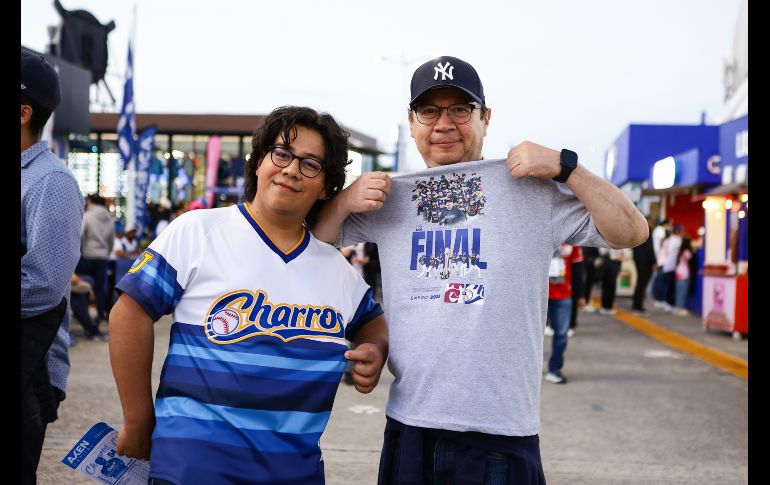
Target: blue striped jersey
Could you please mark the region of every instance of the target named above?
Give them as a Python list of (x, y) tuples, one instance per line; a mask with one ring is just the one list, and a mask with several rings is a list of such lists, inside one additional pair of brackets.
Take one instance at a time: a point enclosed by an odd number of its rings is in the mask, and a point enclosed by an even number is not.
[(368, 286), (335, 248), (314, 238), (307, 229), (296, 246), (285, 253), (274, 244), (244, 204), (223, 208), (191, 211), (175, 219), (137, 259), (116, 287), (136, 300), (154, 320), (173, 312), (170, 341), (155, 401), (156, 426), (152, 434), (151, 477), (182, 484), (311, 484), (325, 483), (319, 439), (327, 423), (346, 360), (343, 355), (360, 327), (383, 312)]

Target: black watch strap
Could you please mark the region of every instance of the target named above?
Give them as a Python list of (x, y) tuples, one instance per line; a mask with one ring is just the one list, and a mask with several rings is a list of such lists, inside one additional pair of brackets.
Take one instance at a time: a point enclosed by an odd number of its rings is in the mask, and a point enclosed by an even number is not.
[(560, 159), (561, 171), (559, 175), (552, 179), (556, 181), (562, 183), (566, 182), (572, 172), (577, 166), (578, 157), (576, 153), (570, 150), (566, 149), (561, 149)]

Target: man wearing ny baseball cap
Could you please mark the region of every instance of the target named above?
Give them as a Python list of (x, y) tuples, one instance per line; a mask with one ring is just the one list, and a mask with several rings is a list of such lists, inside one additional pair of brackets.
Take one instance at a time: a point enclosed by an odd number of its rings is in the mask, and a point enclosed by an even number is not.
[[(563, 243), (580, 246), (627, 248), (640, 244), (649, 236), (645, 219), (623, 192), (577, 163), (577, 154), (568, 149), (555, 150), (526, 140), (510, 150), (507, 157), (485, 158), (481, 150), (492, 116), (478, 71), (466, 61), (445, 55), (421, 65), (413, 74), (408, 109), (410, 132), (428, 169), (390, 177), (384, 173), (365, 173), (326, 207), (320, 222), (312, 229), (318, 239), (344, 246), (363, 241), (377, 243), (381, 260), (384, 300), (390, 335), (389, 367), (394, 376), (386, 411), (387, 421), (379, 474), (379, 485), (413, 483), (472, 483), (545, 484), (539, 449), (539, 417), (545, 319), (554, 309), (547, 306), (551, 255)], [(467, 188), (485, 199), (483, 210), (451, 226), (434, 224), (415, 218), (410, 195), (417, 181), (444, 175), (476, 185)], [(449, 248), (453, 255), (471, 254), (477, 271), (451, 275), (446, 281), (418, 279), (417, 260), (443, 253)], [(569, 320), (554, 329), (561, 354), (565, 348)], [(567, 383), (559, 367), (548, 365), (547, 382)]]
[(21, 456), (22, 484), (34, 484), (47, 424), (56, 420), (59, 403), (65, 398), (69, 365), (69, 310), (70, 280), (80, 256), (80, 234), (83, 211), (83, 199), (76, 180), (63, 161), (56, 157), (40, 137), (44, 127), (62, 98), (59, 79), (54, 67), (41, 55), (21, 48), (21, 269), (21, 369), (22, 377), (21, 400)]

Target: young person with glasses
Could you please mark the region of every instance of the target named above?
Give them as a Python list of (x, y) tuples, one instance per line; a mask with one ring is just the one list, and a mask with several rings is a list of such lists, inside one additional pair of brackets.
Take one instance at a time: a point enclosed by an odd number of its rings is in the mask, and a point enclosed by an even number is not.
[[(381, 259), (384, 305), (388, 316), (390, 341), (389, 368), (395, 377), (386, 410), (387, 422), (379, 475), (379, 484), (430, 483), (540, 484), (545, 482), (539, 451), (540, 386), (543, 368), (543, 341), (548, 295), (548, 279), (550, 258), (561, 243), (583, 246), (633, 247), (645, 240), (648, 232), (644, 218), (624, 193), (577, 163), (577, 155), (569, 150), (555, 150), (526, 141), (511, 149), (506, 159), (482, 159), (482, 148), (491, 117), (479, 75), (469, 63), (446, 55), (425, 63), (413, 73), (408, 114), (411, 134), (428, 169), (390, 177), (385, 173), (364, 174), (324, 209), (314, 230), (316, 237), (343, 246), (363, 241), (377, 243)], [(413, 192), (420, 180), (441, 178), (474, 180), (473, 199), (483, 201), (483, 211), (467, 211), (468, 217), (451, 225), (426, 220), (414, 210)], [(455, 259), (467, 254), (476, 270), (432, 279), (416, 278), (421, 268), (418, 262), (446, 254)]]
[[(380, 306), (373, 298), (371, 289), (335, 248), (312, 237), (306, 225), (343, 187), (347, 162), (348, 136), (330, 115), (301, 107), (281, 107), (270, 113), (253, 137), (251, 156), (245, 167), (245, 202), (231, 207), (187, 212), (174, 220), (140, 256), (116, 288), (122, 293), (110, 315), (110, 357), (125, 417), (116, 447), (120, 455), (151, 459), (151, 484), (225, 483), (324, 483), (324, 465), (319, 445), (346, 362), (354, 360), (353, 377), (357, 391), (368, 394), (376, 385), (388, 353), (387, 330)], [(154, 405), (151, 394), (153, 322), (172, 312), (171, 340)], [(349, 351), (348, 340), (357, 345)]]

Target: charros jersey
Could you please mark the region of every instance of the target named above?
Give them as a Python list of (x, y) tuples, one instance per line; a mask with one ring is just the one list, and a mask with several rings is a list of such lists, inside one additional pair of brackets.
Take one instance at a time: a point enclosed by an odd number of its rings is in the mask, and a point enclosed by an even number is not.
[(170, 343), (155, 401), (156, 425), (152, 435), (151, 477), (182, 484), (263, 483), (324, 483), (324, 474), (319, 439), (327, 423), (345, 363), (344, 353), (359, 328), (383, 312), (364, 281), (335, 248), (314, 238), (307, 229), (296, 246), (284, 253), (273, 243), (244, 204), (225, 208), (191, 211), (174, 220), (140, 256), (116, 287), (136, 300), (154, 320), (173, 312)]

